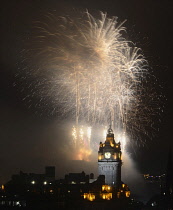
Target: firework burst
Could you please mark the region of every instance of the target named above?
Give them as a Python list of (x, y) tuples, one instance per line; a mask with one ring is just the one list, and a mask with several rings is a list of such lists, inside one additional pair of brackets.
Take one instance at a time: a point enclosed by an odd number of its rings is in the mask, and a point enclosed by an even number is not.
[[(106, 14), (100, 12), (100, 18), (95, 18), (87, 12), (74, 17), (66, 16), (58, 16), (50, 14), (45, 17), (45, 21), (37, 22), (35, 27), (36, 35), (32, 44), (33, 48), (25, 52), (27, 63), (33, 63), (32, 67), (26, 69), (27, 74), (33, 79), (31, 95), (35, 95), (40, 97), (40, 102), (36, 103), (39, 105), (43, 103), (50, 108), (50, 102), (53, 106), (53, 113), (57, 113), (64, 117), (68, 116), (72, 119), (76, 121), (76, 127), (73, 127), (73, 139), (75, 143), (84, 141), (79, 126), (84, 123), (89, 126), (98, 125), (106, 125), (112, 121), (114, 130), (131, 133), (138, 133), (142, 130), (145, 132), (147, 126), (151, 123), (150, 118), (155, 107), (145, 104), (147, 88), (143, 85), (149, 74), (147, 68), (147, 63), (139, 48), (134, 47), (133, 43), (126, 40), (122, 35), (126, 31), (122, 24), (118, 24), (116, 17), (108, 18)], [(147, 99), (151, 104), (155, 99), (154, 94), (147, 93)], [(89, 141), (91, 141), (91, 129), (90, 134)]]

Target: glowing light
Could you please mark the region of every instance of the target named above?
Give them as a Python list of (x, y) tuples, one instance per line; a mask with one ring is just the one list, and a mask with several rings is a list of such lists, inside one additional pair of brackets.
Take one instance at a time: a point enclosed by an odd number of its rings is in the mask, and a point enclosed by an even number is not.
[(102, 191), (111, 192), (112, 189), (111, 186), (107, 185), (102, 185)]
[(100, 161), (102, 159), (102, 155), (99, 155), (98, 158)]
[(111, 200), (112, 198), (112, 193), (103, 193), (101, 194), (102, 198), (102, 199), (107, 200)]
[(114, 147), (114, 145), (111, 141), (110, 143), (111, 147)]
[(126, 197), (130, 197), (130, 191), (126, 191), (125, 193)]
[(32, 184), (34, 185), (35, 183), (34, 179), (31, 183)]
[(80, 147), (78, 152), (77, 155), (77, 160), (82, 160), (89, 161), (89, 158), (91, 154), (91, 150), (83, 147)]
[(76, 157), (74, 157), (78, 160), (83, 160), (88, 161), (90, 160), (90, 156), (92, 152), (91, 146), (90, 144), (91, 138), (91, 127), (85, 127), (83, 126), (76, 128), (74, 125), (72, 129), (72, 133), (73, 141), (77, 142), (76, 143), (75, 145), (76, 153)]
[(84, 195), (84, 199), (86, 199), (90, 201), (94, 201), (95, 199), (95, 195), (92, 193), (84, 193), (83, 197)]
[(20, 205), (20, 202), (18, 201), (16, 201), (16, 205)]

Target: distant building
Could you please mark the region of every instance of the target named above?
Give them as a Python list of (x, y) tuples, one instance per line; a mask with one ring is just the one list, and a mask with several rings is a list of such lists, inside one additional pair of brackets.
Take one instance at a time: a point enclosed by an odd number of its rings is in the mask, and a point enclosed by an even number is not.
[(22, 193), (29, 192), (35, 192), (39, 193), (49, 191), (51, 190), (51, 186), (53, 181), (55, 181), (55, 167), (51, 166), (47, 167), (45, 167), (45, 174), (27, 173), (25, 173), (21, 171), (20, 172), (19, 174), (12, 175), (11, 179), (10, 181), (6, 183), (5, 187), (7, 191), (17, 193), (19, 193), (24, 192)]
[[(160, 194), (156, 194), (148, 201), (147, 206), (150, 209), (159, 209), (172, 210), (173, 208), (173, 166), (172, 155), (172, 151), (170, 150), (168, 155), (168, 159), (167, 163), (166, 172), (163, 176), (160, 176), (161, 184), (161, 189)], [(152, 182), (157, 180), (156, 178), (152, 178)]]
[(98, 153), (98, 174), (101, 175), (105, 175), (105, 183), (111, 186), (115, 186), (116, 190), (117, 188), (118, 190), (121, 185), (121, 167), (122, 163), (121, 156), (121, 149), (120, 142), (116, 143), (114, 139), (114, 134), (112, 129), (110, 128), (109, 128), (107, 133), (106, 140), (104, 143), (100, 142), (100, 145)]
[(68, 184), (84, 184), (89, 183), (89, 175), (86, 175), (84, 171), (81, 172), (83, 173), (70, 173), (67, 175), (65, 175), (65, 183)]
[[(25, 173), (21, 172), (17, 175), (13, 175), (11, 180), (5, 185), (5, 191), (6, 195), (10, 195), (7, 200), (4, 196), (0, 201), (0, 205), (7, 206), (14, 202), (15, 207), (17, 205), (28, 207), (28, 209), (33, 209), (36, 205), (35, 200), (38, 206), (43, 207), (47, 206), (51, 209), (103, 209), (103, 210), (110, 209), (127, 209), (128, 206), (132, 207), (134, 204), (130, 198), (130, 191), (127, 185), (121, 181), (121, 167), (122, 163), (121, 156), (121, 149), (120, 142), (116, 143), (114, 139), (114, 135), (112, 129), (109, 127), (105, 142), (100, 144), (98, 155), (98, 163), (99, 175), (97, 179), (94, 178), (94, 174), (86, 175), (84, 171), (80, 173), (70, 173), (65, 175), (64, 179), (55, 180), (55, 166), (45, 166), (45, 174)], [(17, 195), (19, 200), (15, 204), (15, 196)]]
[(46, 180), (52, 182), (50, 181), (55, 181), (55, 166), (46, 166), (45, 168), (45, 172)]
[(165, 187), (165, 194), (168, 195), (173, 195), (173, 165), (172, 156), (172, 152), (170, 149), (168, 156), (167, 166), (166, 170), (166, 174)]

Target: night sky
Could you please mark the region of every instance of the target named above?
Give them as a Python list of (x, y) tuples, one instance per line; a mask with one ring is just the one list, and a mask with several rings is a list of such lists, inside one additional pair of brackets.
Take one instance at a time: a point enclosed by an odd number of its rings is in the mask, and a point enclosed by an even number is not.
[[(0, 114), (1, 118), (0, 123), (0, 183), (7, 182), (12, 174), (17, 173), (21, 170), (27, 172), (44, 173), (44, 166), (49, 165), (55, 165), (57, 168), (57, 177), (61, 177), (65, 173), (73, 171), (79, 172), (77, 164), (75, 170), (73, 165), (69, 160), (71, 155), (63, 152), (64, 145), (68, 145), (68, 139), (67, 130), (69, 125), (64, 125), (63, 121), (60, 123), (57, 116), (50, 116), (41, 108), (29, 108), (27, 103), (22, 100), (27, 92), (23, 91), (22, 84), (15, 85), (18, 81), (17, 74), (21, 65), (21, 53), (29, 39), (32, 33), (31, 29), (33, 22), (46, 12), (70, 10), (72, 8), (83, 9), (87, 9), (92, 13), (99, 11), (107, 12), (109, 16), (117, 16), (120, 23), (126, 19), (124, 26), (127, 28), (128, 39), (136, 43), (136, 46), (142, 48), (144, 54), (149, 63), (150, 69), (158, 80), (158, 84), (156, 88), (163, 96), (161, 104), (161, 110), (164, 105), (163, 111), (160, 115), (161, 123), (158, 122), (159, 131), (155, 131), (155, 136), (150, 140), (148, 139), (144, 145), (140, 144), (129, 147), (129, 153), (140, 173), (146, 173), (161, 174), (165, 171), (168, 150), (172, 145), (172, 120), (173, 114), (172, 109), (173, 105), (172, 94), (173, 87), (172, 80), (172, 70), (173, 66), (172, 57), (173, 45), (172, 36), (173, 2), (170, 0), (160, 1), (162, 0), (105, 0), (90, 0), (86, 1), (82, 0), (67, 1), (49, 0), (30, 0), (26, 1), (20, 0), (6, 0), (1, 6), (1, 16), (0, 20), (1, 24), (0, 73)], [(87, 172), (97, 172), (97, 163), (91, 163), (90, 170), (86, 167)], [(33, 105), (37, 99), (33, 99)], [(62, 162), (62, 156), (64, 161)]]

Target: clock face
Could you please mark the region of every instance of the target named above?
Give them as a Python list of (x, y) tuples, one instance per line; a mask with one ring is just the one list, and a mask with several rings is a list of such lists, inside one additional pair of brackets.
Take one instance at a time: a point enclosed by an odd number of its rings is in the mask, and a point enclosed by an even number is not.
[(111, 153), (110, 152), (106, 152), (105, 154), (105, 158), (108, 159), (111, 157)]

